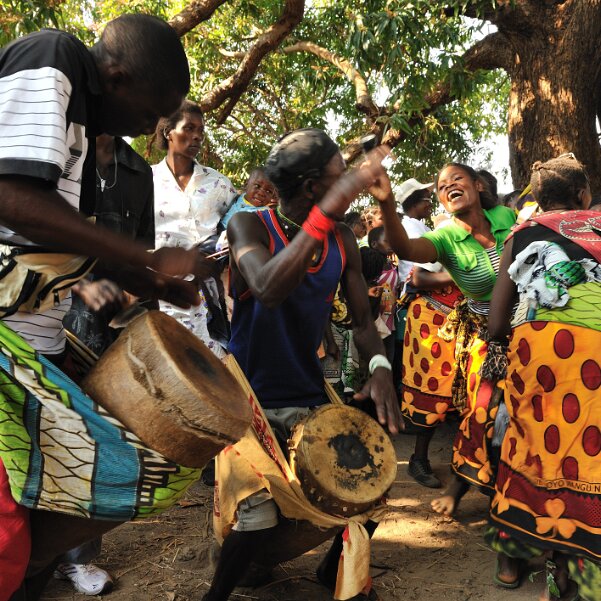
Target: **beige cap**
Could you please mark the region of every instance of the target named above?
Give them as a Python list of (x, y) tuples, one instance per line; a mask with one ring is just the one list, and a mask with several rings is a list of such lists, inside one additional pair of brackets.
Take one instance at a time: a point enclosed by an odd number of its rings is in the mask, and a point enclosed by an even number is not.
[(418, 190), (433, 189), (434, 183), (432, 182), (424, 184), (420, 182), (414, 178), (410, 178), (402, 183), (399, 187), (397, 191), (395, 196), (397, 204), (401, 205), (412, 193)]

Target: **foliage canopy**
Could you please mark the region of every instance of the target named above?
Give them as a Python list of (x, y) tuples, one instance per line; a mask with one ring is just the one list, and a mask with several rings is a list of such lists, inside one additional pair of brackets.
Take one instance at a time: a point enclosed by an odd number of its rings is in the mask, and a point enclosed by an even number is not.
[[(410, 177), (428, 179), (446, 159), (466, 160), (486, 137), (505, 131), (508, 79), (501, 71), (481, 71), (472, 75), (456, 60), (483, 32), (483, 21), (459, 17), (463, 2), (455, 2), (456, 14), (448, 13), (453, 3), (428, 0), (315, 0), (306, 3), (303, 19), (276, 50), (264, 57), (256, 74), (224, 123), (217, 125), (218, 109), (208, 113), (208, 139), (203, 160), (228, 175), (240, 187), (251, 169), (263, 160), (276, 138), (284, 132), (297, 127), (313, 126), (325, 128), (337, 137), (341, 147), (376, 128), (382, 133), (393, 127), (405, 135), (394, 151), (397, 158), (391, 173), (398, 181)], [(190, 61), (193, 84), (190, 97), (198, 101), (237, 70), (242, 53), (281, 16), (283, 2), (272, 0), (240, 0), (223, 2), (210, 19), (199, 23), (182, 38)], [(147, 12), (169, 20), (187, 7), (183, 0), (84, 0), (4, 0), (0, 12), (0, 44), (43, 26), (63, 27), (91, 45), (105, 22), (125, 12)], [(340, 67), (333, 63), (330, 56), (346, 61), (364, 80), (377, 111), (368, 116), (357, 108), (357, 91)], [(451, 91), (458, 99), (430, 112), (427, 95), (442, 79), (450, 82)], [(288, 50), (300, 42), (309, 42), (330, 53), (329, 58), (305, 51)], [(136, 141), (137, 150), (145, 148), (145, 141)]]

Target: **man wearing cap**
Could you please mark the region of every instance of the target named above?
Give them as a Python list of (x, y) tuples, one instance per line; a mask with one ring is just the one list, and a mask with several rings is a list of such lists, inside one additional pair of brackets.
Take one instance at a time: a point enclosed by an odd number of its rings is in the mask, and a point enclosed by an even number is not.
[[(366, 188), (375, 196), (388, 182), (387, 178), (377, 179), (383, 172), (380, 162), (385, 153), (377, 149), (363, 166), (344, 175), (345, 164), (337, 145), (321, 130), (309, 128), (286, 134), (273, 148), (266, 162), (266, 174), (279, 192), (280, 206), (274, 210), (240, 213), (232, 218), (227, 231), (232, 257), (231, 289), (234, 299), (230, 348), (251, 385), (274, 431), (284, 446), (293, 424), (314, 408), (328, 402), (321, 367), (317, 354), (337, 287), (341, 283), (352, 315), (356, 345), (370, 364), (371, 377), (356, 398), (371, 397), (375, 403), (379, 421), (393, 433), (398, 432), (402, 422), (391, 376), (391, 367), (384, 355), (384, 348), (370, 315), (366, 286), (361, 274), (359, 253), (353, 232), (340, 221), (352, 200)], [(204, 601), (226, 600), (260, 548), (268, 543), (278, 521), (278, 508), (266, 488), (239, 502), (232, 531), (225, 539), (211, 588)], [(317, 572), (321, 581), (331, 586), (335, 580), (342, 542), (339, 538)], [(220, 491), (227, 490), (227, 483), (220, 482)]]
[[(431, 193), (433, 186), (432, 182), (424, 184), (411, 177), (402, 183), (396, 194), (397, 205), (401, 205), (404, 213), (402, 222), (410, 238), (418, 238), (431, 229), (422, 221), (430, 216), (433, 208), (431, 197)], [(399, 261), (398, 268), (400, 279), (405, 282), (414, 264), (408, 261)]]

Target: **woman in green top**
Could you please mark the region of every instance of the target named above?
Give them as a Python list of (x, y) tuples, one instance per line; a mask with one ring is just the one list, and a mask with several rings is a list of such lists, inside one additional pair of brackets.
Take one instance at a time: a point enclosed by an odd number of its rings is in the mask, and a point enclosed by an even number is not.
[(466, 298), (447, 319), (447, 332), (440, 332), (450, 339), (456, 335), (456, 371), (453, 384), (453, 403), (462, 413), (462, 421), (454, 442), (452, 466), (456, 476), (443, 496), (431, 504), (437, 512), (450, 515), (456, 510), (459, 501), (471, 484), (490, 496), (494, 491), (494, 480), (490, 462), (490, 445), (497, 407), (491, 401), (493, 384), (480, 378), (478, 371), (486, 354), (487, 344), (486, 326), (489, 302), (496, 279), (503, 243), (515, 221), (515, 215), (510, 209), (496, 204), (485, 183), (473, 169), (460, 163), (449, 163), (440, 170), (435, 182), (437, 194), (444, 207), (453, 217), (453, 223), (444, 228), (427, 233), (417, 239), (409, 239), (396, 213), (395, 203), (389, 199), (380, 202), (387, 237), (391, 246), (400, 259), (420, 263), (439, 261), (447, 270)]

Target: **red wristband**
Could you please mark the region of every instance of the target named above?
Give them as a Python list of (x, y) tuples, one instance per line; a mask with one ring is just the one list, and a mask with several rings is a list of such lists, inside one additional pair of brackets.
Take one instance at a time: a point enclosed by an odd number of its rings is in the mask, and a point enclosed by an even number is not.
[(330, 232), (334, 230), (336, 222), (330, 217), (325, 215), (323, 211), (315, 204), (311, 210), (307, 218), (302, 225), (302, 229), (310, 236), (320, 242), (323, 242), (327, 237)]

